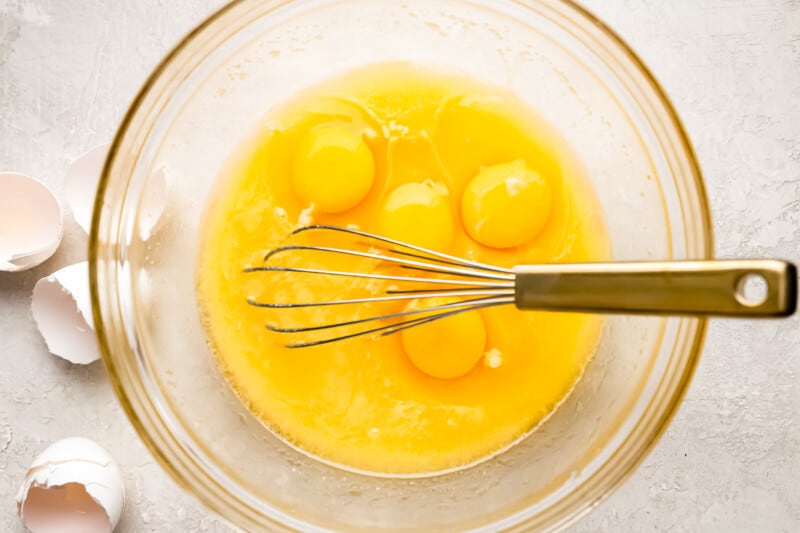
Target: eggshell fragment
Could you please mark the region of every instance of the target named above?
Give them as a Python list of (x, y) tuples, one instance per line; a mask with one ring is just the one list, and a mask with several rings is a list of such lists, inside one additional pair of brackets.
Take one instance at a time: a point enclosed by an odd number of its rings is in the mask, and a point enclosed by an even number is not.
[(59, 440), (43, 451), (32, 463), (16, 496), (17, 510), (24, 525), (34, 533), (111, 533), (119, 521), (123, 509), (125, 495), (123, 478), (119, 467), (108, 453), (99, 445), (88, 439), (75, 437)]
[(32, 299), (32, 314), (50, 352), (75, 364), (88, 364), (99, 359), (99, 353), (94, 332), (88, 281), (88, 262), (82, 262), (64, 268), (38, 281), (34, 287)]
[(64, 191), (67, 203), (76, 222), (88, 233), (90, 229), (94, 202), (100, 177), (109, 147), (109, 145), (105, 144), (92, 149), (74, 161), (69, 167), (64, 183)]
[(165, 209), (167, 196), (166, 192), (167, 186), (166, 173), (164, 168), (160, 168), (151, 174), (148, 180), (147, 185), (142, 195), (138, 213), (138, 221), (139, 233), (141, 240), (146, 241), (153, 234), (162, 215)]
[(53, 255), (61, 241), (63, 228), (61, 207), (52, 192), (42, 183), (24, 174), (13, 172), (0, 172), (0, 271), (19, 271), (31, 268), (43, 262)]
[[(67, 202), (77, 223), (89, 234), (94, 204), (98, 185), (108, 151), (108, 144), (95, 147), (74, 161), (68, 170), (64, 186)], [(138, 217), (139, 234), (142, 240), (147, 240), (153, 232), (165, 208), (166, 200), (166, 178), (164, 168), (159, 168), (149, 178), (139, 206)]]

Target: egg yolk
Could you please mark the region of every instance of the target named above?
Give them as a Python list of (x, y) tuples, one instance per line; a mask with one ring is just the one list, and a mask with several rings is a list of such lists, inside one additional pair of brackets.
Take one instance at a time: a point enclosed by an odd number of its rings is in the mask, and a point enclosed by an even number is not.
[[(484, 354), (487, 336), (484, 322), (478, 311), (468, 311), (404, 330), (400, 334), (404, 351), (409, 359), (418, 370), (434, 378), (445, 379), (459, 378), (472, 370)], [(432, 299), (421, 304), (418, 299), (412, 302), (406, 309), (417, 309), (449, 303), (443, 299)]]
[(406, 183), (397, 187), (389, 194), (380, 211), (377, 222), (378, 233), (386, 237), (433, 250), (445, 251), (449, 248), (454, 237), (455, 227), (447, 187), (430, 181), (419, 183)]
[(346, 211), (356, 206), (366, 197), (373, 185), (375, 170), (375, 163), (373, 154), (363, 137), (362, 133), (347, 125), (334, 123), (319, 126), (310, 130), (299, 143), (292, 161), (292, 184), (295, 192), (302, 201), (313, 204), (315, 208), (327, 213), (338, 213)]
[(468, 184), (462, 197), (461, 214), (465, 229), (472, 238), (481, 244), (495, 248), (507, 248), (521, 245), (537, 236), (544, 228), (551, 214), (553, 199), (552, 187), (548, 179), (535, 171), (523, 160), (516, 160), (510, 163), (498, 164), (482, 168)]

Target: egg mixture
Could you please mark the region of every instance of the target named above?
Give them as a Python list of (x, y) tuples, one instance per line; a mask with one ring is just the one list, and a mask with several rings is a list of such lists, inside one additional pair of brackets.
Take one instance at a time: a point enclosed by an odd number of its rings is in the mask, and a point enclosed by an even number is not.
[[(598, 343), (603, 319), (583, 314), (520, 312), (512, 305), (464, 313), (387, 336), (368, 335), (309, 348), (293, 349), (283, 346), (292, 338), (267, 330), (266, 324), (287, 328), (346, 321), (450, 302), (434, 299), (289, 310), (263, 309), (248, 305), (248, 298), (268, 302), (326, 301), (384, 294), (392, 282), (291, 273), (246, 273), (245, 267), (263, 265), (265, 251), (298, 240), (289, 233), (309, 223), (353, 227), (471, 260), (504, 267), (525, 263), (608, 260), (609, 246), (599, 205), (574, 154), (552, 127), (507, 90), (430, 68), (405, 63), (372, 65), (315, 86), (272, 110), (260, 123), (260, 129), (243, 141), (223, 170), (205, 216), (199, 262), (198, 297), (210, 343), (228, 380), (249, 409), (280, 437), (315, 456), (353, 469), (390, 474), (423, 474), (466, 466), (503, 449), (536, 427), (571, 390)], [(374, 261), (298, 252), (283, 256), (284, 266), (370, 272), (378, 268)], [(337, 237), (309, 231), (303, 243), (330, 245)]]

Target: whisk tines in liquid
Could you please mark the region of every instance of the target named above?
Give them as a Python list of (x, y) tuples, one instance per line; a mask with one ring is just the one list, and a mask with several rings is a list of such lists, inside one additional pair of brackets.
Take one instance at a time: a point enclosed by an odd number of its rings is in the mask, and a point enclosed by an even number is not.
[[(252, 306), (276, 309), (293, 309), (437, 299), (433, 305), (351, 320), (286, 328), (269, 325), (269, 329), (278, 333), (305, 334), (327, 330), (332, 334), (324, 338), (287, 344), (291, 348), (308, 347), (368, 335), (388, 335), (458, 314), (513, 303), (518, 309), (636, 314), (744, 317), (749, 318), (789, 316), (795, 311), (797, 296), (797, 272), (795, 266), (785, 261), (768, 259), (586, 263), (519, 265), (509, 269), (475, 262), (355, 229), (323, 225), (312, 225), (295, 230), (294, 236), (315, 232), (354, 237), (355, 244), (329, 246), (294, 244), (279, 247), (266, 254), (263, 266), (246, 268), (249, 273), (295, 273), (313, 276), (333, 276), (385, 281), (387, 289), (382, 294), (348, 299), (285, 303), (248, 300)], [(370, 268), (338, 269), (318, 268), (314, 265), (324, 264), (323, 256), (363, 259)], [(279, 266), (279, 258), (315, 253), (315, 260), (301, 261), (299, 266)], [(753, 279), (762, 286), (761, 294), (754, 296), (747, 290)]]
[[(447, 303), (360, 319), (291, 328), (266, 325), (273, 332), (300, 334), (363, 325), (359, 331), (306, 342), (294, 342), (286, 345), (293, 348), (314, 346), (365, 335), (390, 335), (411, 327), (428, 323), (461, 313), (501, 305), (514, 304), (515, 275), (513, 270), (482, 264), (358, 230), (350, 228), (321, 225), (301, 227), (292, 236), (314, 232), (336, 232), (357, 238), (352, 248), (344, 247), (291, 244), (267, 252), (262, 266), (245, 268), (246, 273), (264, 272), (273, 273), (287, 272), (321, 276), (334, 276), (389, 281), (383, 295), (358, 298), (290, 303), (263, 302), (250, 298), (247, 302), (256, 307), (275, 309), (291, 309), (431, 299), (446, 299)], [(368, 272), (292, 266), (282, 266), (274, 264), (283, 255), (300, 253), (346, 256), (353, 258), (376, 261), (375, 267)], [(380, 267), (394, 267), (395, 273), (385, 273)], [(318, 258), (308, 264), (325, 263)]]

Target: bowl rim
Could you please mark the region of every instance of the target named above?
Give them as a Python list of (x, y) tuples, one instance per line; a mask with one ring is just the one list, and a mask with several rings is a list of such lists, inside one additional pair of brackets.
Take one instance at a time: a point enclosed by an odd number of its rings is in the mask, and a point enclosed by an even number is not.
[[(113, 352), (101, 304), (99, 273), (100, 252), (104, 244), (100, 238), (101, 218), (112, 169), (120, 158), (121, 146), (130, 128), (154, 87), (168, 71), (174, 60), (201, 35), (231, 12), (254, 0), (231, 0), (212, 13), (186, 34), (169, 50), (147, 77), (126, 110), (109, 148), (99, 181), (94, 204), (88, 243), (89, 278), (92, 313), (99, 350), (116, 397), (140, 439), (159, 465), (186, 492), (199, 499), (206, 509), (214, 513), (230, 525), (236, 524), (243, 516), (242, 509), (216, 501), (206, 492), (199, 492), (185, 470), (185, 465), (179, 465), (148, 428), (123, 382)], [(609, 26), (575, 0), (557, 0), (558, 9), (564, 9), (594, 28), (623, 59), (628, 61), (666, 117), (666, 125), (677, 138), (678, 147), (689, 166), (690, 184), (697, 201), (701, 247), (697, 253), (706, 260), (714, 257), (714, 242), (711, 212), (706, 189), (699, 163), (687, 133), (669, 98), (650, 70), (628, 44)], [(695, 328), (686, 351), (688, 355), (666, 406), (633, 457), (605, 473), (604, 491), (592, 500), (584, 496), (582, 506), (557, 516), (548, 523), (548, 527), (561, 528), (575, 522), (611, 494), (636, 471), (666, 430), (682, 401), (695, 371), (707, 332), (707, 318), (695, 319)], [(532, 517), (525, 517), (523, 511), (495, 522), (505, 530), (525, 530), (534, 525)], [(269, 516), (268, 520), (275, 529), (299, 530), (304, 524), (288, 516)], [(283, 6), (305, 0), (267, 0), (271, 12)], [(544, 0), (509, 0), (529, 11)]]

